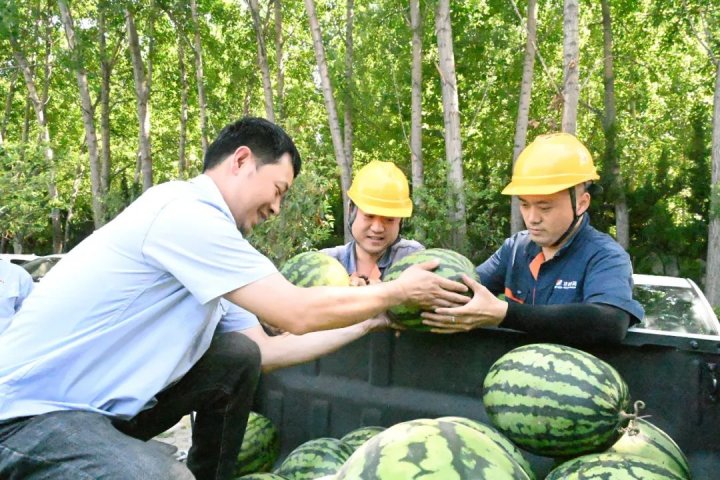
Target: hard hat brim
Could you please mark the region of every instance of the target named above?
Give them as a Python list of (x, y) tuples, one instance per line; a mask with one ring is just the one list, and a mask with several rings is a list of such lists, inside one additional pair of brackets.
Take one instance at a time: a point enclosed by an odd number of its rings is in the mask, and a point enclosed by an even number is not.
[(573, 183), (553, 185), (514, 185), (512, 182), (502, 190), (501, 194), (506, 195), (549, 195), (564, 190), (568, 189), (578, 184)]
[(364, 208), (359, 202), (355, 202), (358, 208), (363, 212), (370, 215), (376, 215), (384, 217), (397, 218), (411, 218), (413, 207), (411, 202), (409, 206), (395, 207), (387, 207), (367, 206)]

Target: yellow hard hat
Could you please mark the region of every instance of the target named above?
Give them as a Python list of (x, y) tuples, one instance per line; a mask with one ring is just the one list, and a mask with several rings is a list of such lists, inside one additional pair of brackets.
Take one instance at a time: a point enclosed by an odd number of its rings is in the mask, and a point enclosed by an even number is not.
[(555, 133), (538, 137), (521, 152), (516, 161), (511, 181), (501, 193), (507, 195), (543, 195), (555, 193), (585, 182), (599, 179), (591, 154), (583, 144), (573, 135), (566, 133)]
[(349, 197), (359, 209), (368, 214), (389, 217), (411, 217), (413, 205), (409, 195), (409, 185), (406, 177), (400, 169), (391, 162), (372, 161), (358, 171), (348, 192)]

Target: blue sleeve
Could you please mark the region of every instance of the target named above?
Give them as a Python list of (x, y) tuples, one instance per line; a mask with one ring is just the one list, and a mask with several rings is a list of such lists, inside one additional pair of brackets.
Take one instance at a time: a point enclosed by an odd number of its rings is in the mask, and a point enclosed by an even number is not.
[(509, 260), (512, 250), (513, 238), (508, 238), (500, 248), (488, 259), (475, 269), (480, 279), (480, 283), (490, 290), (493, 294), (497, 295), (505, 292), (505, 279)]
[(599, 303), (614, 306), (627, 312), (638, 320), (643, 319), (644, 311), (642, 307), (632, 296), (632, 270), (630, 258), (626, 252), (618, 245), (610, 249), (599, 250), (590, 260), (587, 268), (583, 290), (583, 303)]

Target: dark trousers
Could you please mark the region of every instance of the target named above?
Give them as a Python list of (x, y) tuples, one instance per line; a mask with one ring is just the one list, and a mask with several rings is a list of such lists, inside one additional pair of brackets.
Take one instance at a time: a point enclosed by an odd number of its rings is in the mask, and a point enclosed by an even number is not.
[[(111, 421), (105, 416), (92, 412), (62, 411), (21, 419), (0, 425), (0, 479), (17, 480), (64, 479), (175, 480), (195, 478), (199, 480), (222, 480), (232, 478), (236, 459), (240, 449), (260, 370), (260, 353), (256, 344), (240, 333), (227, 333), (216, 336), (207, 352), (180, 381), (156, 395), (157, 404), (128, 421)], [(175, 425), (185, 414), (196, 411), (191, 450), (188, 455), (187, 468), (161, 449), (144, 442)]]

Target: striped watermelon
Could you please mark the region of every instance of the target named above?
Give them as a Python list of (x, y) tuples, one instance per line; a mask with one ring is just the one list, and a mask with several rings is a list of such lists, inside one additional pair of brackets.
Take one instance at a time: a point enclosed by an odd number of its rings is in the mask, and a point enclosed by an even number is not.
[(630, 403), (627, 385), (614, 368), (590, 354), (570, 347), (552, 344), (533, 344), (517, 348), (504, 355), (492, 365), (484, 381), (483, 403), (492, 424), (517, 445), (535, 454), (553, 457), (569, 457), (605, 450), (620, 437), (619, 429), (627, 423), (626, 413)]
[(627, 430), (621, 438), (605, 452), (610, 453), (630, 454), (650, 458), (659, 462), (683, 478), (691, 478), (688, 461), (683, 452), (667, 433), (644, 419), (639, 418), (631, 421)]
[(434, 419), (420, 419), (397, 424), (378, 434), (358, 448), (336, 475), (336, 480), (465, 480), (529, 480), (528, 476), (519, 465), (485, 434), (459, 423)]
[(286, 261), (279, 272), (289, 281), (295, 285), (301, 287), (324, 286), (349, 286), (349, 275), (341, 263), (334, 258), (318, 251), (308, 251), (297, 255)]
[(288, 480), (313, 480), (323, 476), (335, 474), (352, 453), (352, 449), (336, 438), (318, 438), (301, 444), (291, 452), (275, 472)]
[(266, 472), (259, 473), (254, 473), (241, 476), (234, 479), (236, 480), (287, 480), (286, 478), (281, 476), (274, 473)]
[(530, 464), (524, 457), (520, 450), (504, 436), (494, 428), (478, 421), (463, 417), (448, 416), (439, 418), (438, 420), (454, 422), (465, 425), (478, 431), (488, 436), (514, 460), (518, 463), (518, 464), (525, 472), (531, 480), (535, 480), (535, 476)]
[[(465, 274), (478, 281), (473, 263), (461, 254), (448, 249), (432, 248), (414, 252), (393, 263), (386, 271), (383, 277), (384, 281), (395, 280), (410, 266), (436, 259), (441, 262), (434, 272), (443, 277), (457, 281), (462, 282), (461, 275)], [(420, 315), (421, 311), (419, 307), (411, 305), (402, 305), (391, 308), (388, 312), (393, 321), (410, 329), (421, 331), (429, 331), (432, 327), (423, 324)], [(468, 290), (467, 294), (472, 296), (472, 291)]]
[(258, 472), (266, 472), (270, 471), (277, 460), (280, 452), (280, 442), (279, 433), (277, 429), (270, 419), (260, 414), (251, 411), (249, 416), (246, 430), (240, 452), (237, 459), (235, 475), (243, 475)]
[(352, 448), (353, 452), (355, 450), (368, 440), (377, 434), (385, 430), (385, 427), (377, 426), (364, 426), (351, 431), (342, 437), (341, 437), (340, 441)]
[(687, 480), (691, 477), (679, 476), (660, 462), (646, 457), (613, 453), (601, 453), (582, 456), (564, 463), (550, 472), (545, 480)]

